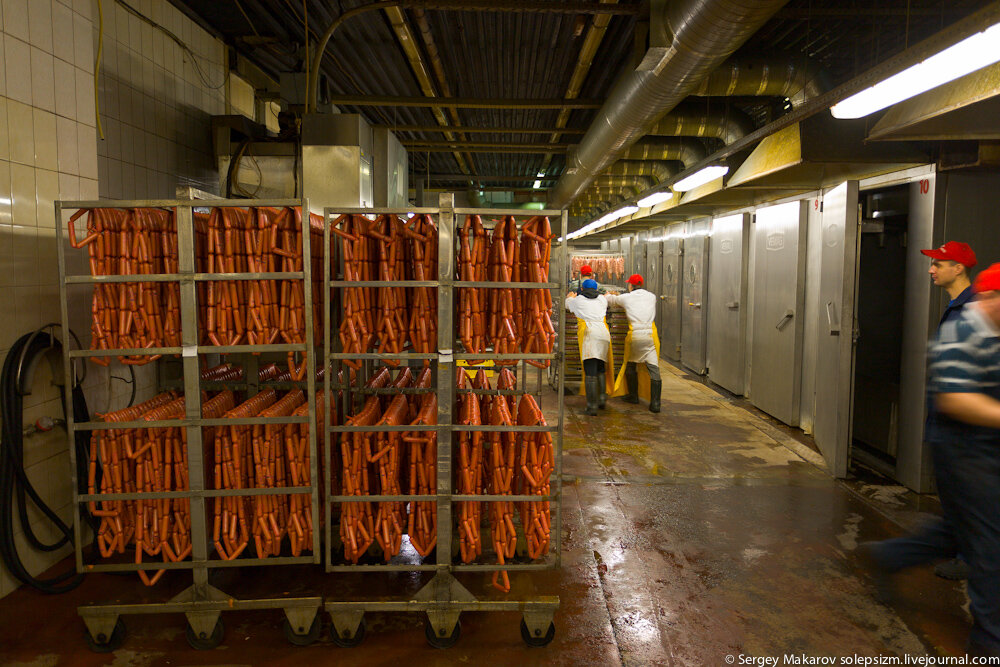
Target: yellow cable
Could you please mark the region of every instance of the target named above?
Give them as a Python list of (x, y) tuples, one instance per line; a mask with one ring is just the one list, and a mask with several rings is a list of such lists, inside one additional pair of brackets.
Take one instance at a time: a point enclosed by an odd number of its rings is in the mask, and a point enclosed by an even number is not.
[(99, 138), (103, 140), (104, 137), (99, 106), (99, 76), (102, 57), (103, 45), (103, 15), (102, 0), (97, 0), (97, 4), (99, 16), (99, 33), (98, 46), (94, 71), (94, 78), (95, 88), (94, 97), (96, 124)]

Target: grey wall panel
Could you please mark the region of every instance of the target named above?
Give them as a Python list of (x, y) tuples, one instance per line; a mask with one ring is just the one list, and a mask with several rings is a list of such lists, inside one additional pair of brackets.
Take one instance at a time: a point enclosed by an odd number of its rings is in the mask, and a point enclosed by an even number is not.
[(796, 426), (799, 420), (804, 296), (804, 277), (807, 228), (805, 222), (806, 200), (757, 209), (754, 230), (755, 258), (753, 292), (754, 305), (751, 350), (750, 397), (754, 405), (789, 425)]
[[(663, 256), (662, 235), (663, 237), (663, 228), (655, 228), (650, 230), (650, 235), (647, 243), (645, 270), (641, 272), (644, 278), (644, 288), (656, 295), (662, 294), (662, 284), (661, 279)], [(660, 306), (662, 301), (658, 300), (654, 322), (658, 331), (662, 328), (662, 310)]]
[(815, 441), (827, 462), (830, 472), (836, 477), (846, 477), (851, 438), (851, 421), (854, 374), (854, 356), (853, 333), (856, 317), (855, 313), (858, 254), (858, 182), (849, 181), (828, 191), (824, 196), (821, 228), (820, 281), (817, 307), (820, 319), (815, 339), (818, 352), (815, 377)]
[(661, 341), (661, 354), (665, 359), (680, 360), (682, 315), (681, 302), (681, 269), (683, 253), (683, 224), (674, 224), (667, 227), (664, 235), (661, 304), (661, 314), (663, 325), (659, 330)]
[(707, 327), (708, 301), (707, 284), (710, 219), (709, 217), (687, 222), (687, 232), (684, 242), (684, 255), (681, 270), (682, 293), (681, 338), (681, 364), (699, 374), (705, 373), (707, 366)]
[(745, 351), (747, 308), (750, 213), (715, 218), (712, 223), (708, 283), (709, 303), (708, 312), (707, 361), (709, 378), (717, 384), (738, 395), (745, 394)]
[(799, 427), (806, 433), (814, 433), (814, 424), (816, 400), (818, 341), (821, 327), (821, 315), (819, 301), (821, 262), (823, 244), (822, 231), (822, 198), (818, 193), (808, 200), (807, 223), (808, 228), (807, 239), (805, 286), (805, 304), (803, 316), (804, 324), (801, 397)]

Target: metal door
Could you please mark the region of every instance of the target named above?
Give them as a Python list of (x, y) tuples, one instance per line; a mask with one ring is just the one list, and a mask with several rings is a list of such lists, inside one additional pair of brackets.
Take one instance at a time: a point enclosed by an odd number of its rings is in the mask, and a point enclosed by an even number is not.
[(851, 436), (852, 394), (854, 350), (854, 332), (857, 264), (858, 221), (858, 181), (848, 181), (827, 192), (823, 197), (820, 291), (820, 324), (817, 362), (814, 431), (815, 442), (826, 460), (831, 473), (836, 477), (846, 477)]
[(800, 399), (803, 319), (800, 315), (804, 303), (805, 233), (805, 202), (799, 201), (757, 209), (753, 233), (754, 253), (754, 269), (750, 388), (751, 403), (789, 425), (798, 426)]
[(660, 297), (662, 326), (659, 330), (661, 341), (661, 354), (665, 359), (680, 360), (681, 342), (680, 274), (683, 252), (682, 225), (677, 224), (667, 227), (663, 248), (662, 292)]
[[(656, 295), (660, 295), (662, 291), (661, 277), (660, 277), (663, 258), (662, 239), (662, 229), (650, 230), (650, 238), (647, 242), (646, 261), (645, 268), (643, 272), (644, 284), (645, 289)], [(654, 322), (658, 331), (662, 328), (662, 314), (659, 305), (662, 302), (658, 300)]]
[(685, 240), (682, 268), (682, 318), (681, 363), (698, 374), (703, 374), (707, 367), (707, 351), (706, 326), (708, 309), (706, 287), (706, 274), (708, 266), (708, 235), (711, 222), (709, 218), (687, 223), (690, 228)]
[(710, 270), (708, 280), (708, 290), (711, 295), (708, 316), (708, 347), (707, 356), (709, 377), (713, 382), (738, 395), (745, 394), (745, 335), (747, 311), (747, 269), (749, 253), (748, 241), (750, 222), (750, 214), (738, 214), (713, 220), (710, 253)]

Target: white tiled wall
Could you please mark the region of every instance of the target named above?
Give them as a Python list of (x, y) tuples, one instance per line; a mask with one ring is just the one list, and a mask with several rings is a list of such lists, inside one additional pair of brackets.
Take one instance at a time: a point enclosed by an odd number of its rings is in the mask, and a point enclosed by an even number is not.
[[(164, 0), (132, 0), (129, 4), (182, 39), (196, 55), (187, 53), (160, 31), (125, 11), (115, 0), (103, 0), (104, 38), (98, 93), (105, 139), (98, 139), (94, 75), (98, 27), (98, 0), (0, 0), (0, 360), (18, 337), (60, 317), (57, 282), (54, 200), (173, 198), (178, 183), (213, 191), (218, 187), (211, 152), (209, 115), (224, 113), (225, 52), (222, 45)], [(26, 470), (43, 497), (70, 526), (72, 519), (69, 455), (65, 431), (59, 429), (25, 438)], [(129, 377), (122, 365), (112, 365), (111, 372), (90, 363), (84, 387), (91, 412), (117, 409), (127, 404), (131, 386), (115, 377)], [(32, 395), (25, 397), (25, 424), (43, 416), (62, 417), (59, 395), (46, 364), (39, 365)], [(84, 291), (70, 293), (70, 325), (89, 344), (90, 296)], [(22, 547), (29, 572), (40, 573), (68, 553), (68, 549), (42, 555)], [(137, 383), (140, 397), (153, 387), (153, 369), (139, 366)], [(86, 273), (86, 256), (78, 252), (67, 257), (70, 272)], [(18, 586), (0, 565), (0, 598)], [(36, 523), (37, 531), (46, 541), (54, 537), (46, 521)]]
[(210, 36), (165, 0), (141, 0), (131, 3), (137, 10), (179, 37), (192, 51), (188, 53), (163, 32), (152, 27), (110, 0), (105, 0), (103, 62), (99, 79), (100, 108), (105, 140), (98, 143), (98, 168), (101, 197), (124, 199), (173, 198), (177, 184), (194, 186), (209, 191), (217, 191), (209, 117), (225, 113), (225, 51), (222, 43)]

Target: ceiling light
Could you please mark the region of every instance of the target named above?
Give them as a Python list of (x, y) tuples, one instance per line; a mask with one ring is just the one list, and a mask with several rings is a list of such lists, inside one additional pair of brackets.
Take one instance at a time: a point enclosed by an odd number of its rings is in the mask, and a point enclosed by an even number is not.
[(834, 105), (830, 110), (834, 117), (842, 119), (860, 118), (941, 85), (977, 70), (1000, 61), (1000, 24), (996, 24), (951, 46), (919, 63), (908, 68)]
[(544, 171), (538, 171), (536, 175), (537, 178), (543, 178), (545, 175)]
[(540, 180), (536, 180), (533, 185), (533, 189), (540, 189), (541, 185), (541, 181)]
[(650, 207), (669, 200), (673, 197), (673, 192), (669, 191), (662, 192), (656, 192), (637, 201), (638, 206), (642, 208)]
[(638, 211), (639, 207), (635, 205), (629, 205), (617, 210), (613, 213), (614, 219), (618, 219), (632, 214)]
[(710, 182), (728, 173), (729, 167), (725, 165), (715, 165), (706, 167), (691, 175), (673, 184), (672, 187), (675, 191), (684, 192), (691, 190)]

